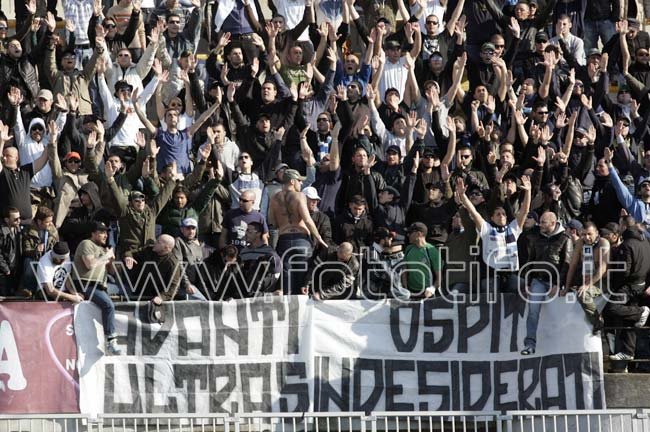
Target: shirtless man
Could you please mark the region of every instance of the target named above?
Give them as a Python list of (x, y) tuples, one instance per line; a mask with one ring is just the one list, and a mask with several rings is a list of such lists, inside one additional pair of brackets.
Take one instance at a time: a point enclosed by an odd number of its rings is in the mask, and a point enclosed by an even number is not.
[(311, 257), (313, 250), (310, 234), (318, 246), (327, 247), (309, 213), (305, 196), (301, 192), (301, 184), (305, 178), (301, 176), (298, 171), (291, 169), (286, 169), (283, 178), (283, 189), (272, 197), (269, 209), (269, 219), (274, 220), (279, 232), (277, 251), (283, 260), (283, 278), (282, 285), (284, 294), (302, 294), (301, 288), (304, 284), (303, 280), (307, 271), (307, 260)]

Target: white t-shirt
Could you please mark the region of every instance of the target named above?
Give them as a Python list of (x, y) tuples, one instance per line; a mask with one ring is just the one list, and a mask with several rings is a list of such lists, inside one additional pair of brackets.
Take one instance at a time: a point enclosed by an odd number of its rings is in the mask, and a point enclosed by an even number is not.
[(52, 251), (49, 251), (41, 257), (38, 263), (37, 278), (39, 285), (46, 283), (52, 284), (54, 288), (61, 291), (65, 291), (65, 282), (71, 271), (72, 266), (72, 262), (68, 259), (64, 262), (62, 264), (56, 265), (52, 262)]
[(386, 90), (390, 88), (395, 88), (399, 91), (400, 97), (400, 103), (403, 99), (409, 72), (405, 66), (406, 62), (406, 58), (402, 56), (397, 63), (391, 63), (390, 61), (386, 61), (379, 87), (380, 96), (383, 103)]
[[(301, 21), (304, 15), (305, 5), (305, 0), (274, 0), (273, 2), (279, 14), (285, 18), (286, 29), (294, 29)], [(296, 39), (302, 41), (309, 40), (308, 28)]]
[[(488, 222), (484, 221), (480, 228), (479, 234), (482, 242), (482, 252), (483, 260), (489, 268), (513, 271), (519, 270), (519, 265), (517, 244), (517, 240), (522, 231), (516, 219), (509, 223), (505, 230), (499, 231)], [(506, 238), (511, 235), (510, 239)]]

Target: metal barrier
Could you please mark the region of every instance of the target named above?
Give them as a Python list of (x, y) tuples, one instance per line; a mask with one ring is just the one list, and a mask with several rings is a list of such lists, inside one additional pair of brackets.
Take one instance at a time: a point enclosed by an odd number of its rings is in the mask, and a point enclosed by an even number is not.
[(201, 414), (126, 414), (102, 415), (96, 419), (81, 415), (0, 415), (0, 432), (390, 432), (581, 432), (650, 432), (650, 410), (630, 410), (525, 411), (489, 412), (373, 412), (368, 415), (359, 412), (339, 413), (254, 413), (231, 416), (224, 414), (207, 415)]

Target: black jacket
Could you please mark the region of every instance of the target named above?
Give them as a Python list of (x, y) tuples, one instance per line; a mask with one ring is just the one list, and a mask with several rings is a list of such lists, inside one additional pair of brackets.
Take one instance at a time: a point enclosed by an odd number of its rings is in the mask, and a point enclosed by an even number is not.
[[(566, 279), (566, 275), (571, 260), (573, 249), (573, 244), (570, 238), (565, 232), (563, 227), (558, 223), (555, 230), (550, 236), (543, 233), (537, 228), (528, 237), (528, 254), (529, 262), (534, 263), (547, 263), (554, 267), (560, 277), (559, 281), (555, 280), (550, 281), (552, 285), (559, 285)], [(548, 273), (538, 270), (543, 270), (546, 266), (539, 264), (534, 264), (529, 267), (533, 277), (548, 281)]]
[[(647, 277), (650, 272), (650, 244), (643, 233), (634, 227), (626, 229), (622, 234), (623, 242), (616, 250), (616, 254), (612, 257), (612, 261), (616, 261), (625, 263), (624, 271), (616, 272), (612, 272), (613, 290), (618, 291), (625, 285), (631, 287), (633, 292), (645, 289)], [(638, 286), (637, 290), (633, 288)]]
[(21, 236), (19, 232), (14, 238), (12, 238), (10, 228), (4, 224), (0, 228), (0, 274), (15, 273), (20, 269), (21, 247)]
[(354, 247), (354, 252), (359, 252), (363, 246), (371, 246), (373, 237), (373, 223), (365, 212), (360, 218), (355, 220), (350, 211), (346, 210), (344, 213), (339, 215), (335, 220), (334, 241), (338, 244), (345, 242), (350, 242)]
[(338, 260), (336, 251), (328, 256), (328, 260), (324, 261), (316, 259), (313, 265), (310, 269), (305, 280), (309, 281), (308, 286), (311, 292), (319, 293), (322, 300), (348, 299), (354, 298), (356, 289), (359, 281), (359, 271), (360, 267), (358, 259), (353, 255), (348, 262), (343, 262)]

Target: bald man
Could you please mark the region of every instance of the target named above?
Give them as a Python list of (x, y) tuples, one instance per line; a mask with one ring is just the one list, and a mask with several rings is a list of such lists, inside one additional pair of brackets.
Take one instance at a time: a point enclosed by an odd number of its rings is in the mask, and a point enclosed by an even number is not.
[(129, 271), (128, 274), (130, 281), (131, 292), (126, 292), (129, 296), (135, 294), (135, 300), (151, 299), (156, 305), (160, 305), (164, 301), (169, 301), (175, 299), (180, 284), (182, 268), (178, 259), (173, 252), (175, 240), (171, 235), (162, 234), (153, 244), (134, 251), (126, 251), (124, 258), (124, 264)]
[(308, 272), (305, 285), (302, 289), (303, 294), (307, 294), (311, 293), (315, 300), (335, 300), (351, 299), (356, 297), (356, 290), (358, 286), (360, 265), (358, 260), (354, 253), (354, 249), (352, 244), (348, 242), (343, 242), (338, 247), (336, 252), (330, 254), (326, 260), (316, 259)]
[(557, 215), (550, 211), (541, 214), (538, 230), (536, 228), (529, 237), (529, 276), (526, 280), (531, 280), (530, 286), (527, 287), (528, 305), (528, 313), (526, 325), (527, 333), (524, 343), (524, 348), (521, 352), (522, 355), (530, 355), (535, 353), (536, 347), (536, 335), (542, 303), (546, 301), (547, 297), (552, 298), (557, 294), (558, 287), (565, 279), (571, 260), (573, 242), (560, 223), (558, 223)]
[(0, 121), (0, 152), (2, 155), (2, 163), (0, 166), (0, 198), (0, 214), (5, 214), (8, 208), (13, 207), (19, 209), (22, 225), (27, 225), (31, 223), (32, 213), (30, 191), (32, 177), (42, 169), (46, 164), (48, 160), (48, 152), (44, 151), (41, 156), (32, 163), (21, 166), (19, 164), (19, 155), (18, 150), (14, 147), (9, 147), (5, 148), (5, 144), (9, 139), (9, 128)]

